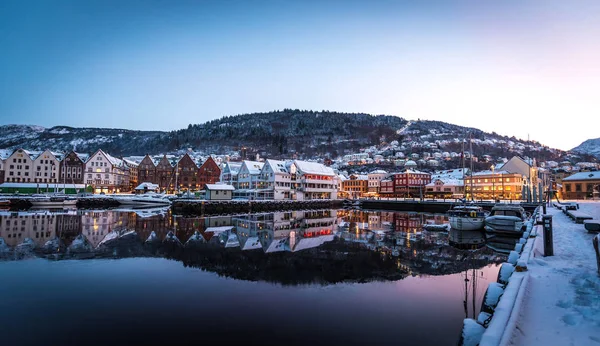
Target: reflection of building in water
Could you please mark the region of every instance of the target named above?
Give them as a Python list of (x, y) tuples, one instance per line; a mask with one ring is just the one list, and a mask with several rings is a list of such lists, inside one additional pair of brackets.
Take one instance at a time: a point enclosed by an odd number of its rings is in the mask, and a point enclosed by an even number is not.
[(23, 242), (24, 238), (30, 238), (35, 242), (37, 246), (43, 246), (49, 240), (56, 236), (56, 216), (46, 211), (38, 212), (24, 212), (2, 213), (0, 216), (0, 235), (6, 242), (10, 246), (15, 246)]
[(242, 250), (258, 249), (262, 246), (258, 237), (258, 232), (265, 230), (268, 222), (272, 223), (273, 217), (273, 213), (269, 214), (254, 214), (238, 217), (232, 217), (232, 223), (235, 227), (237, 233), (239, 244)]
[(423, 221), (423, 214), (411, 213), (396, 213), (393, 223), (395, 232), (409, 233), (413, 233), (420, 232), (422, 227)]
[(164, 239), (169, 231), (174, 230), (174, 222), (171, 216), (171, 211), (169, 210), (166, 214), (162, 215), (155, 215), (148, 217), (135, 217), (135, 223), (130, 224), (130, 228), (134, 228), (142, 240), (146, 240), (153, 231), (161, 241)]
[(336, 223), (337, 214), (335, 210), (311, 210), (309, 211), (303, 211), (281, 212), (273, 213), (272, 221), (266, 222), (266, 226), (265, 230), (259, 233), (260, 240), (263, 250), (267, 253), (285, 251), (298, 251), (319, 246), (328, 241), (333, 240), (333, 228)]
[(204, 218), (194, 217), (187, 217), (177, 216), (173, 215), (173, 222), (175, 230), (175, 234), (180, 241), (185, 242), (193, 235), (195, 231), (200, 231), (204, 229)]
[(56, 232), (57, 236), (68, 241), (73, 239), (82, 232), (82, 216), (77, 214), (60, 214), (56, 216)]
[(108, 233), (128, 228), (129, 217), (129, 213), (125, 213), (106, 210), (98, 210), (94, 211), (86, 211), (82, 213), (82, 233), (95, 248)]

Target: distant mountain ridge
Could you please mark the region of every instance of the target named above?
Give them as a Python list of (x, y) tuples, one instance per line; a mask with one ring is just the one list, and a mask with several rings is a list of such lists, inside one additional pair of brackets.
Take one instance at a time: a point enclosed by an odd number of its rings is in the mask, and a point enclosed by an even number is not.
[(49, 149), (59, 151), (75, 150), (90, 153), (100, 148), (116, 156), (124, 156), (167, 153), (190, 148), (208, 153), (223, 154), (246, 147), (251, 152), (257, 152), (270, 157), (289, 157), (295, 154), (299, 157), (326, 156), (334, 158), (349, 152), (356, 152), (362, 148), (394, 141), (414, 147), (416, 143), (426, 143), (444, 140), (453, 144), (443, 150), (461, 151), (456, 139), (477, 138), (480, 144), (474, 150), (474, 154), (489, 154), (508, 155), (515, 145), (527, 155), (527, 151), (546, 152), (549, 158), (562, 151), (547, 148), (536, 142), (529, 142), (479, 130), (438, 121), (410, 121), (397, 116), (290, 109), (276, 111), (229, 116), (199, 124), (190, 124), (187, 128), (168, 132), (101, 128), (78, 128), (63, 126), (48, 128), (26, 125), (10, 125), (0, 126), (0, 148), (9, 149), (24, 148), (34, 150)]
[(571, 151), (582, 154), (586, 154), (591, 155), (599, 159), (600, 159), (600, 138), (597, 138), (593, 139), (589, 139), (585, 141), (578, 146), (572, 149)]

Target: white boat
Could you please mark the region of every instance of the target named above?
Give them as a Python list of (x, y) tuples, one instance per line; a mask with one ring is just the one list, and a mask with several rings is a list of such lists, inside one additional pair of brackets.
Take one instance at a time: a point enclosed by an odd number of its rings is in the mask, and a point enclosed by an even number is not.
[(492, 208), (491, 214), (485, 220), (485, 228), (487, 233), (496, 233), (519, 236), (523, 233), (523, 226), (527, 218), (526, 212), (524, 210), (521, 206), (507, 205), (497, 205)]
[(451, 228), (456, 230), (463, 231), (469, 231), (480, 230), (484, 228), (486, 214), (482, 208), (478, 206), (474, 205), (468, 205), (460, 205), (453, 208), (448, 212)]
[(171, 205), (171, 201), (163, 194), (158, 194), (149, 193), (141, 195), (115, 195), (114, 198), (122, 205), (140, 206), (149, 207), (153, 206), (157, 207), (162, 206), (167, 206)]
[(67, 196), (55, 195), (35, 195), (29, 200), (34, 207), (53, 207), (57, 208), (70, 207), (75, 207), (78, 199), (71, 197)]

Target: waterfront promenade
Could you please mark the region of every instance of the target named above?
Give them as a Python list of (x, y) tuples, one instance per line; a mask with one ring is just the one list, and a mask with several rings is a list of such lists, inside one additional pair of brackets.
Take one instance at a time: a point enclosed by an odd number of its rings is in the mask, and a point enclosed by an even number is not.
[[(554, 257), (543, 257), (537, 250), (534, 258), (529, 262), (528, 269), (529, 280), (513, 334), (510, 340), (510, 345), (600, 345), (600, 277), (597, 270), (595, 254), (592, 244), (593, 234), (587, 232), (582, 224), (577, 224), (559, 210), (552, 207), (546, 211), (553, 216)], [(580, 210), (591, 215), (596, 219), (600, 219), (600, 202), (580, 202)], [(542, 237), (536, 237), (535, 249), (543, 249)]]

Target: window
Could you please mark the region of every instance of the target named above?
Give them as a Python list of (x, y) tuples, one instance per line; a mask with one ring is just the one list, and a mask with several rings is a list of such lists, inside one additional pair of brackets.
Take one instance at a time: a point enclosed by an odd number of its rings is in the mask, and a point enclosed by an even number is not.
[(567, 192), (571, 192), (571, 184), (565, 184), (565, 189)]
[(575, 190), (576, 192), (580, 192), (582, 191), (582, 187), (581, 184), (575, 184)]

